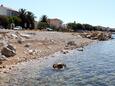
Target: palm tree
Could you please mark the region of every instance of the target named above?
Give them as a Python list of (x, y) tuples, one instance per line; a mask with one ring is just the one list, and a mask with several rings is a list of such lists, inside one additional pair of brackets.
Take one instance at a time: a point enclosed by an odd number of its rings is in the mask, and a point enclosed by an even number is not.
[(26, 17), (27, 15), (27, 20), (28, 26), (27, 24), (28, 28), (34, 28), (35, 17), (33, 13), (29, 11), (27, 11)]
[(46, 20), (48, 20), (46, 15), (43, 15), (38, 23), (38, 29), (42, 30), (40, 29), (47, 29), (45, 28), (49, 27), (48, 21)]
[(21, 19), (22, 20), (21, 25), (24, 29), (25, 28), (27, 27), (27, 23), (26, 18), (27, 20), (26, 15), (26, 9), (19, 9), (19, 16)]
[(41, 22), (46, 22), (47, 24), (47, 16), (45, 15), (44, 14), (41, 18)]

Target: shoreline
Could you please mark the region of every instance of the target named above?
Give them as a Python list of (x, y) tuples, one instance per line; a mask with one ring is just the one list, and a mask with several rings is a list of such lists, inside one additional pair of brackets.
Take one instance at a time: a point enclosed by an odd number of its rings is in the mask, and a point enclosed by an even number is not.
[[(69, 33), (55, 32), (36, 32), (36, 36), (42, 36), (46, 35), (46, 37), (42, 37), (44, 38), (42, 40), (41, 37), (38, 37), (37, 40), (32, 38), (34, 37), (36, 38), (35, 36), (31, 36), (33, 37), (28, 40), (29, 39), (27, 39), (21, 44), (14, 42), (11, 41), (13, 45), (15, 45), (17, 50), (17, 54), (13, 57), (9, 57), (6, 61), (3, 61), (3, 64), (0, 65), (1, 66), (0, 71), (1, 72), (8, 72), (8, 70), (12, 70), (13, 67), (18, 64), (25, 62), (27, 62), (34, 59), (37, 60), (37, 59), (47, 57), (57, 52), (60, 52), (64, 54), (68, 53), (66, 51), (72, 50), (78, 48), (82, 46), (86, 46), (92, 43), (93, 42), (95, 42), (95, 40), (91, 40), (86, 38), (83, 38), (79, 37), (77, 33), (74, 33), (74, 36), (73, 33)], [(27, 49), (36, 49), (36, 52), (32, 53), (31, 51), (29, 54)], [(25, 47), (24, 46), (28, 43), (30, 43), (31, 48)], [(69, 42), (76, 42), (72, 44), (71, 44), (67, 46), (68, 41)], [(31, 39), (36, 41), (28, 41), (30, 40), (31, 40)], [(46, 38), (47, 37), (47, 40)]]
[[(1, 70), (0, 71), (1, 74), (9, 73), (11, 71), (16, 68), (17, 70), (17, 66), (18, 67), (22, 66), (31, 62), (36, 62), (36, 61), (40, 63), (45, 60), (51, 59), (52, 58), (56, 59), (56, 56), (59, 55), (64, 55), (69, 54), (73, 51), (77, 51), (76, 50), (80, 52), (83, 52), (76, 49), (82, 48), (80, 47), (77, 48), (71, 49), (71, 48), (67, 50), (65, 50), (65, 52), (67, 51), (67, 53), (64, 53), (62, 50), (57, 51), (49, 53), (46, 55), (42, 56), (39, 58), (34, 59), (30, 59), (26, 61), (19, 62), (15, 64), (11, 65), (13, 64), (7, 66)], [(89, 46), (95, 43), (97, 43), (97, 41), (92, 41), (94, 42), (90, 42), (89, 44), (84, 45), (84, 47)]]

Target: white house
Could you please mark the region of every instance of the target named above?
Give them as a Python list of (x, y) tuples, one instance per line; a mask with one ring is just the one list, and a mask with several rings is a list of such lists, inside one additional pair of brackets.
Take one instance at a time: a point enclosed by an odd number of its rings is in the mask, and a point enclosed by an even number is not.
[(0, 7), (0, 15), (7, 16), (14, 16), (18, 15), (18, 12), (15, 10), (5, 7), (2, 5)]

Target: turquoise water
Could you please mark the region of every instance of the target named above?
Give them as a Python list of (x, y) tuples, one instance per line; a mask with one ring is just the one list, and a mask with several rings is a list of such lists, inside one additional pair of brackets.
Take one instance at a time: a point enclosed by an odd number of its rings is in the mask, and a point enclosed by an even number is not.
[[(6, 86), (115, 86), (115, 39), (111, 39), (113, 40), (106, 41), (102, 41), (85, 47), (83, 52), (81, 51), (74, 50), (67, 54), (57, 54), (47, 57), (50, 59), (45, 58), (38, 61), (32, 61), (25, 63), (18, 67), (14, 69), (8, 74), (6, 76), (8, 77), (8, 81), (6, 82), (4, 82)], [(53, 64), (57, 62), (62, 62), (66, 64), (67, 66), (67, 68), (60, 70), (54, 70), (52, 67)]]

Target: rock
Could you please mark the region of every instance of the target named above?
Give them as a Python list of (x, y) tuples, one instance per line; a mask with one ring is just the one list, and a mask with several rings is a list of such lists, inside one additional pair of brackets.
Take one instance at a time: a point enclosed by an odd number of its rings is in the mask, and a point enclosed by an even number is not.
[(74, 46), (76, 45), (75, 41), (69, 41), (67, 44), (67, 45)]
[(30, 37), (30, 35), (26, 34), (20, 34), (22, 38), (23, 37), (27, 39), (31, 38)]
[(63, 50), (61, 51), (64, 55), (65, 54), (69, 53), (68, 50)]
[(67, 64), (60, 63), (56, 63), (58, 64), (53, 64), (53, 68), (56, 69), (61, 69), (67, 66), (65, 65)]
[(16, 49), (12, 44), (8, 44), (7, 47), (8, 48), (12, 50), (16, 51)]
[[(0, 64), (2, 64), (2, 61), (0, 61)], [(1, 68), (1, 67), (0, 66), (0, 68)]]
[(21, 44), (25, 41), (22, 37), (19, 37), (17, 41), (20, 45)]
[(85, 37), (90, 38), (91, 38), (91, 35), (88, 35)]
[(83, 51), (83, 48), (79, 48), (76, 50), (80, 51)]
[(28, 52), (31, 56), (32, 54), (33, 56), (34, 52), (33, 50), (29, 50)]
[(83, 37), (88, 38), (93, 40), (97, 40), (96, 39), (100, 41), (102, 41), (107, 40), (112, 38), (112, 36), (110, 32), (98, 31), (92, 31), (85, 33), (83, 33), (79, 34)]
[(31, 49), (27, 51), (29, 52), (28, 53), (31, 55), (37, 54), (39, 52), (35, 49)]
[(5, 56), (0, 54), (0, 61), (3, 61), (7, 59)]
[(82, 36), (81, 35), (77, 35), (77, 37), (82, 38)]
[(5, 45), (1, 51), (1, 54), (7, 57), (15, 56), (16, 54), (16, 49), (13, 45), (9, 44), (6, 46)]
[(11, 34), (11, 35), (13, 38), (17, 38), (19, 37), (15, 34)]
[(31, 45), (32, 44), (28, 43), (23, 47), (30, 47)]
[(22, 40), (17, 40), (18, 43), (21, 44), (23, 43)]

